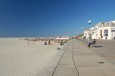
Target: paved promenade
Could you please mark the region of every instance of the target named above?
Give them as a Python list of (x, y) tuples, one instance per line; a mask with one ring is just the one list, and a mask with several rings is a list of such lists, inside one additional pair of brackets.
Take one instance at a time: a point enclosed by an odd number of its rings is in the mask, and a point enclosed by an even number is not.
[[(27, 41), (20, 40), (15, 38), (10, 38), (6, 39), (2, 38), (4, 39), (0, 39), (0, 76), (115, 76), (115, 40), (97, 40), (97, 42), (96, 47), (91, 46), (89, 49), (87, 46), (87, 41), (85, 40), (75, 40), (75, 39), (68, 41), (68, 43), (63, 46), (61, 46), (57, 43), (52, 43), (52, 45), (45, 45), (44, 47), (44, 42), (42, 41), (37, 41), (33, 43), (34, 42), (30, 42), (29, 46), (27, 42)], [(56, 49), (58, 48), (62, 48), (60, 50)]]
[[(104, 41), (100, 42), (102, 41), (97, 42), (98, 44), (99, 42), (98, 47), (94, 47), (88, 48), (84, 42), (77, 40), (70, 40), (67, 44), (63, 55), (62, 56), (53, 74), (53, 76), (115, 76), (115, 66), (114, 62), (110, 62), (113, 61), (108, 59), (105, 57), (109, 57), (107, 53), (111, 52), (112, 53), (114, 52), (112, 48), (114, 47), (112, 47), (109, 52), (108, 50), (107, 52), (107, 48), (106, 50), (107, 47), (109, 51), (109, 48), (106, 46), (109, 45), (104, 43), (107, 43), (105, 42), (110, 43), (110, 41)], [(111, 47), (113, 45), (112, 43)], [(111, 42), (113, 42), (112, 40)]]

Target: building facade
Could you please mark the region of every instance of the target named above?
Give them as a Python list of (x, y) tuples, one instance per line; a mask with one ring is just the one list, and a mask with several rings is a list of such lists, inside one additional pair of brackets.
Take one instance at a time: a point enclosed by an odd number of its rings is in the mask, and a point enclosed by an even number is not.
[(94, 25), (96, 26), (89, 29), (90, 30), (85, 30), (84, 33), (84, 37), (88, 38), (91, 37), (93, 39), (115, 39), (115, 21), (112, 21), (108, 22), (104, 22), (106, 23), (102, 22), (101, 22), (96, 25)]

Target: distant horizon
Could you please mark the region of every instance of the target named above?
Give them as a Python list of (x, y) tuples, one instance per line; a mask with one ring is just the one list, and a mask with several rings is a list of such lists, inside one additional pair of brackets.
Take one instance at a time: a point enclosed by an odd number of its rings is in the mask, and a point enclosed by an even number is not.
[[(32, 37), (30, 38), (34, 37), (38, 38), (47, 37), (58, 37), (56, 36), (8, 36), (10, 37), (7, 36), (5, 37), (0, 37), (1, 38), (25, 38)], [(72, 36), (67, 36), (70, 37)], [(62, 36), (61, 34), (60, 36)]]

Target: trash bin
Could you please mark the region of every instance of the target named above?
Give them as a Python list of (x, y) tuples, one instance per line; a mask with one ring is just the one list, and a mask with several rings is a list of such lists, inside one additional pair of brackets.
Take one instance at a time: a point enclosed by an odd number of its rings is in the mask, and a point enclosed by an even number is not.
[(60, 45), (63, 45), (63, 42), (60, 42)]
[(63, 40), (61, 40), (60, 45), (63, 45)]
[(47, 45), (47, 42), (44, 42), (44, 45)]

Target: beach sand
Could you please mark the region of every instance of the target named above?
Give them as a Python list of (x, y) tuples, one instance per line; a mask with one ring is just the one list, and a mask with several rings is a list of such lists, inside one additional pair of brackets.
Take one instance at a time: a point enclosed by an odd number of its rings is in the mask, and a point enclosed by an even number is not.
[(24, 40), (20, 40), (19, 38), (0, 38), (0, 76), (50, 76), (53, 72), (63, 52), (61, 50), (57, 50), (57, 47), (62, 47), (57, 43), (53, 43), (53, 41), (51, 45), (44, 45), (44, 42), (42, 41), (35, 41), (33, 44), (33, 41), (29, 42), (29, 46), (28, 43), (28, 41)]

